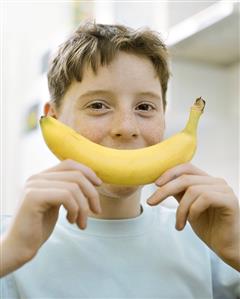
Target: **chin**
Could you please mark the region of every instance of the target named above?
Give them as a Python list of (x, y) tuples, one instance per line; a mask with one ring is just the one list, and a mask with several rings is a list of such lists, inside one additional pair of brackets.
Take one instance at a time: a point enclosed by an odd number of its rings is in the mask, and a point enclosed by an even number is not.
[(141, 190), (143, 186), (139, 185), (140, 186), (129, 186), (117, 185), (107, 184), (103, 183), (99, 188), (98, 186), (98, 191), (103, 195), (108, 196), (113, 198), (117, 198), (128, 197)]

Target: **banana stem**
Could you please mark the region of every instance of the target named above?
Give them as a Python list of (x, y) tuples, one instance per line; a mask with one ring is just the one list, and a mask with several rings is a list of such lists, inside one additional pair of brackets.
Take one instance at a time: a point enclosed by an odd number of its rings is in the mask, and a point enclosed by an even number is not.
[(198, 124), (199, 119), (202, 114), (204, 110), (205, 105), (205, 101), (200, 97), (196, 99), (194, 104), (191, 108), (190, 114), (189, 117), (187, 124), (183, 131), (187, 133), (192, 135), (196, 134), (196, 132)]

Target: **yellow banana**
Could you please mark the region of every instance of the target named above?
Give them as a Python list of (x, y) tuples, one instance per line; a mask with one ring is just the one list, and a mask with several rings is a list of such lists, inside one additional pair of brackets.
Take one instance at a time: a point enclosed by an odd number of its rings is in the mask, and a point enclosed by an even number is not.
[(129, 150), (127, 149), (115, 149), (106, 147), (93, 142), (84, 137), (69, 127), (52, 117), (48, 116), (42, 116), (40, 122), (42, 133), (45, 141), (50, 150), (61, 160), (67, 159), (71, 159), (83, 164), (93, 169), (98, 176), (106, 183), (120, 185), (145, 185), (153, 182), (165, 171), (177, 165), (190, 161), (195, 153), (197, 143), (196, 140), (196, 134), (198, 122), (200, 116), (204, 110), (205, 102), (202, 98), (197, 98), (190, 111), (190, 115), (186, 126), (182, 131), (157, 144), (143, 148)]

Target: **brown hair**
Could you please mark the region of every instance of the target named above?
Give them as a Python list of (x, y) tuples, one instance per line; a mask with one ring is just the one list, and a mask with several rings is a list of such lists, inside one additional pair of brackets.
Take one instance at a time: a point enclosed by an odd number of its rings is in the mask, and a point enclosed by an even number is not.
[(59, 47), (57, 52), (50, 63), (48, 74), (48, 84), (51, 100), (55, 103), (57, 110), (61, 105), (61, 100), (73, 80), (81, 82), (83, 75), (85, 65), (90, 65), (96, 74), (99, 66), (108, 65), (114, 58), (118, 51), (123, 51), (144, 56), (149, 58), (152, 62), (160, 81), (162, 89), (164, 111), (166, 106), (166, 94), (168, 81), (170, 73), (168, 63), (168, 53), (165, 45), (157, 33), (147, 28), (135, 30), (122, 25), (113, 25), (97, 24), (94, 22), (88, 22), (79, 26), (73, 34), (63, 43)]

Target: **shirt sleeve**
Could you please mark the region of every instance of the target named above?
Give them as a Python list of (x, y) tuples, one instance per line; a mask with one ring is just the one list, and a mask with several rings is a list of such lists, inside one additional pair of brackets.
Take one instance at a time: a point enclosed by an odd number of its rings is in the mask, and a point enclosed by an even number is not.
[(240, 273), (222, 261), (214, 252), (210, 251), (211, 263), (212, 274), (213, 294), (213, 298), (216, 299), (240, 299)]
[[(0, 298), (3, 299), (20, 299), (20, 296), (19, 296), (16, 284), (13, 274), (10, 274), (0, 278)], [(0, 233), (1, 235), (5, 233), (10, 223), (12, 217), (10, 216), (12, 215), (0, 215)]]

